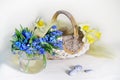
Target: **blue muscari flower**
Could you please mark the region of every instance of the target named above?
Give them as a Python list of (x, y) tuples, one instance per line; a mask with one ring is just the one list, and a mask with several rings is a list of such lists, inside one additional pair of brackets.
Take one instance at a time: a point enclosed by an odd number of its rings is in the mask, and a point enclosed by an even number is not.
[(49, 37), (47, 36), (46, 36), (44, 37), (47, 42)]
[(44, 48), (40, 48), (39, 50), (39, 54), (45, 54), (45, 49)]
[(40, 42), (39, 38), (37, 38), (32, 42), (35, 42), (37, 44), (41, 43)]
[(61, 45), (60, 45), (57, 47), (61, 50), (63, 50), (63, 46)]
[(35, 46), (36, 49), (38, 50), (42, 47), (39, 45)]
[(50, 34), (46, 34), (44, 38), (45, 38), (46, 42), (49, 41), (50, 36), (51, 38)]
[(50, 37), (50, 34), (47, 34), (46, 37)]
[(26, 39), (30, 39), (32, 37), (32, 33), (25, 30), (24, 31), (23, 29), (22, 34)]
[(50, 36), (48, 42), (51, 43), (55, 43), (56, 41), (56, 37), (54, 36), (51, 37)]
[(20, 49), (21, 45), (21, 42), (18, 41), (14, 43), (15, 46)]
[(32, 44), (32, 46), (35, 46), (33, 47), (37, 46), (38, 43), (34, 41)]
[(27, 39), (24, 39), (23, 43), (26, 43), (24, 44), (28, 43), (28, 40)]
[(39, 38), (37, 38), (33, 40), (36, 42), (39, 42)]
[(33, 54), (34, 49), (32, 48), (28, 48), (26, 51), (27, 54)]
[(59, 43), (58, 42), (59, 46), (58, 44), (59, 49), (63, 49), (63, 44)]
[(24, 43), (21, 45), (21, 49), (24, 50), (28, 49), (29, 47), (25, 44)]
[(62, 41), (58, 41), (58, 42), (53, 44), (53, 46), (54, 46), (60, 49), (63, 49), (63, 45)]
[(54, 25), (50, 28), (54, 29), (57, 29), (56, 25)]
[(44, 38), (42, 38), (43, 42), (46, 42), (46, 39)]
[(43, 42), (42, 38), (39, 38), (39, 41), (42, 42)]
[(63, 42), (61, 41), (56, 42), (59, 43), (61, 45), (63, 45)]
[(57, 30), (56, 32), (58, 36), (60, 36), (64, 33), (61, 31)]
[(58, 30), (56, 31), (54, 31), (50, 33), (51, 35), (52, 37), (52, 35), (56, 36), (60, 36), (64, 33)]
[(58, 34), (55, 32), (57, 31), (54, 31), (49, 34), (52, 36)]
[(45, 42), (46, 42), (46, 39), (44, 38), (39, 38), (40, 43)]
[(58, 44), (56, 43), (52, 44), (56, 47), (58, 47)]

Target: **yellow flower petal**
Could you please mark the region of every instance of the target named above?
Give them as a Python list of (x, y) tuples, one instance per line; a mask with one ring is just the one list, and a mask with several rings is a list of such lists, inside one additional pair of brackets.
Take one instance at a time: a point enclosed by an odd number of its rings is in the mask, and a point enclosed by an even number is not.
[(91, 44), (95, 42), (95, 40), (93, 39), (91, 39), (87, 41)]
[(96, 32), (95, 35), (99, 40), (101, 37), (101, 33), (100, 32)]
[(81, 28), (85, 31), (88, 32), (90, 27), (87, 25), (85, 25)]
[(93, 36), (89, 34), (86, 36), (86, 37), (88, 41), (88, 43), (92, 44), (93, 42), (94, 44), (95, 40)]
[(36, 23), (38, 28), (40, 28), (44, 26), (44, 21), (42, 20), (40, 20)]

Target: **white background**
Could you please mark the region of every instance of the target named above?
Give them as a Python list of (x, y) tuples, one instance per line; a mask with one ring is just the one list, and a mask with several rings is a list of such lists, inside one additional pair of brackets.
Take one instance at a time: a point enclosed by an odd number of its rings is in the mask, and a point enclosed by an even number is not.
[[(120, 64), (120, 58), (119, 54), (120, 38), (120, 0), (58, 0), (9, 0), (0, 0), (0, 80), (51, 80), (120, 80), (120, 68), (119, 70)], [(15, 28), (19, 28), (19, 24), (21, 24), (24, 26), (31, 26), (32, 24), (38, 16), (42, 17), (44, 20), (49, 21), (54, 13), (58, 10), (60, 10), (63, 9), (69, 11), (75, 18), (78, 22), (91, 24), (95, 27), (99, 28), (100, 29), (102, 33), (102, 37), (101, 42), (105, 44), (105, 46), (109, 46), (111, 50), (116, 56), (114, 59), (107, 59), (99, 58), (88, 55), (84, 55), (78, 58), (74, 59), (59, 61), (48, 61), (47, 68), (41, 72), (36, 74), (26, 74), (21, 72), (16, 69), (15, 68), (12, 64), (13, 60), (9, 59), (11, 57), (10, 46), (10, 40)], [(92, 68), (93, 72), (85, 74), (86, 73), (80, 73), (72, 77), (67, 75), (65, 71), (70, 69), (69, 68), (69, 67), (76, 64), (80, 64), (82, 65), (86, 68)]]

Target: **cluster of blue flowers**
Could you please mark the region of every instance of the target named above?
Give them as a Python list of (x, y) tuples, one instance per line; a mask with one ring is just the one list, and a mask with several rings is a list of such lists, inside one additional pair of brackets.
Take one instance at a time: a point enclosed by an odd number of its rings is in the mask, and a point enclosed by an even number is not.
[[(45, 52), (44, 48), (43, 48), (39, 45), (35, 45), (35, 43), (34, 43), (37, 38), (38, 40), (37, 35), (36, 37), (33, 33), (26, 29), (24, 29), (20, 32), (18, 32), (22, 34), (18, 35), (17, 32), (14, 37), (18, 38), (18, 39), (16, 42), (15, 40), (12, 46), (13, 46), (14, 49), (14, 47), (18, 50), (24, 51), (28, 54), (32, 54), (36, 53), (36, 52), (40, 54), (44, 54)], [(30, 42), (31, 40), (32, 42), (33, 43)], [(40, 41), (39, 42), (40, 44)]]
[(45, 37), (46, 41), (47, 42), (53, 46), (54, 48), (63, 49), (63, 45), (62, 47), (63, 43), (60, 39), (59, 41), (58, 38), (61, 37), (63, 32), (62, 32), (56, 29), (58, 28), (54, 25), (53, 25), (51, 29), (53, 30), (49, 32), (48, 32)]
[(25, 28), (24, 30), (23, 28), (21, 32), (17, 30), (15, 35), (14, 38), (16, 38), (14, 42), (13, 40), (12, 48), (16, 50), (19, 50), (24, 51), (28, 54), (32, 54), (36, 53), (41, 54), (45, 54), (49, 47), (50, 45), (50, 49), (49, 50), (54, 48), (57, 49), (63, 49), (62, 45), (63, 45), (61, 40), (58, 40), (58, 38), (62, 36), (62, 32), (56, 29), (58, 28), (54, 25), (54, 26), (51, 27), (51, 28), (46, 35), (42, 38), (40, 38), (35, 35), (29, 30)]

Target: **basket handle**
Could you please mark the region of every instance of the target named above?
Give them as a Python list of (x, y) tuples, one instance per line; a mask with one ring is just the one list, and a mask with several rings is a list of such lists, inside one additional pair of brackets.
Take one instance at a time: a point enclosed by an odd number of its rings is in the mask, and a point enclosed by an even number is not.
[(58, 15), (63, 14), (68, 17), (71, 22), (74, 29), (74, 37), (78, 37), (78, 27), (76, 22), (73, 16), (68, 12), (64, 10), (60, 10), (58, 11), (53, 15), (52, 20), (53, 24), (57, 19)]

